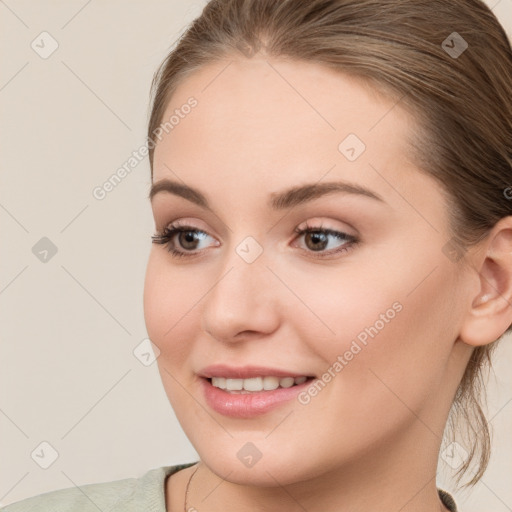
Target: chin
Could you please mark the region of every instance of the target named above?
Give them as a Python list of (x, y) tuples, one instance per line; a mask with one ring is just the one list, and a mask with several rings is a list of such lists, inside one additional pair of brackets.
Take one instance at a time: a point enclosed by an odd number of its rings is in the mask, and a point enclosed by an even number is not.
[(290, 472), (290, 465), (286, 462), (278, 462), (277, 457), (272, 460), (264, 461), (261, 459), (251, 467), (247, 467), (241, 464), (239, 460), (229, 456), (221, 457), (214, 455), (210, 457), (201, 457), (201, 459), (206, 466), (220, 478), (239, 485), (248, 485), (260, 487), (276, 487), (298, 482), (307, 479), (307, 475), (300, 475), (300, 468), (295, 466), (295, 472)]
[(286, 444), (282, 439), (276, 438), (275, 443), (254, 437), (254, 444), (251, 440), (251, 436), (246, 433), (228, 439), (225, 435), (223, 440), (209, 438), (205, 444), (205, 437), (201, 436), (199, 443), (193, 443), (195, 449), (203, 463), (220, 478), (241, 485), (249, 485), (261, 487), (276, 487), (305, 481), (319, 476), (319, 467), (323, 467), (319, 460), (312, 457), (300, 447), (305, 445), (298, 440), (294, 442), (288, 435)]

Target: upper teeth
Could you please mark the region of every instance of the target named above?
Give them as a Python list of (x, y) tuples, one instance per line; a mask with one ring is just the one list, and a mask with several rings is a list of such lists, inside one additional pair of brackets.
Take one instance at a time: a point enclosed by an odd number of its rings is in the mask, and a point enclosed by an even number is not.
[(282, 378), (271, 376), (266, 376), (264, 377), (256, 377), (244, 379), (217, 377), (212, 377), (211, 381), (213, 386), (230, 391), (242, 390), (251, 391), (272, 390), (276, 389), (280, 386), (286, 388), (293, 386), (295, 384), (301, 384), (307, 380), (307, 376), (295, 377), (286, 377)]

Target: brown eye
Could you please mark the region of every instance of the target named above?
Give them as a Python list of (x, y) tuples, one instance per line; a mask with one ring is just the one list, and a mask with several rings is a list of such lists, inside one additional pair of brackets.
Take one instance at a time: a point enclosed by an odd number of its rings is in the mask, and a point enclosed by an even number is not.
[[(163, 234), (159, 234), (152, 236), (153, 243), (166, 245), (168, 250), (173, 256), (180, 257), (182, 256), (189, 257), (195, 256), (201, 249), (198, 245), (201, 241), (210, 236), (205, 231), (197, 229), (191, 226), (172, 225), (172, 224), (163, 229)], [(175, 243), (175, 239), (177, 239), (177, 243)]]
[(315, 251), (318, 250), (324, 250), (328, 243), (328, 238), (324, 232), (316, 231), (306, 232), (304, 239), (308, 248)]
[[(300, 236), (296, 238), (300, 238), (304, 235), (305, 250), (312, 253), (318, 253), (318, 257), (328, 256), (348, 250), (359, 241), (355, 236), (339, 231), (317, 227), (308, 227), (304, 229), (295, 228), (295, 232)], [(331, 239), (332, 240), (344, 242), (326, 251)]]
[(199, 240), (195, 231), (189, 230), (191, 231), (182, 231), (176, 234), (179, 241), (179, 245), (185, 249), (190, 250), (194, 250), (198, 248), (196, 246)]

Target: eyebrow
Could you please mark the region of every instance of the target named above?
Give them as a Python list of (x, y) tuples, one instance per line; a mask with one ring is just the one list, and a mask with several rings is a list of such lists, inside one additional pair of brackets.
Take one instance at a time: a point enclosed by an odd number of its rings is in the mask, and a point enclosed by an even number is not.
[[(381, 196), (370, 190), (359, 185), (341, 181), (334, 182), (312, 183), (291, 188), (283, 191), (270, 194), (269, 207), (274, 210), (280, 210), (289, 209), (328, 194), (336, 192), (357, 195), (370, 198), (386, 204), (384, 200)], [(185, 184), (167, 179), (162, 179), (152, 185), (148, 197), (151, 202), (157, 193), (166, 192), (183, 198), (194, 203), (203, 208), (212, 211), (212, 210), (205, 196), (198, 190)]]

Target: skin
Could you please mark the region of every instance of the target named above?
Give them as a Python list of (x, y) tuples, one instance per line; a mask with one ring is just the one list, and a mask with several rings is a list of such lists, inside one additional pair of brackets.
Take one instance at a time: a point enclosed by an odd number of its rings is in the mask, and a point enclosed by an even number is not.
[[(416, 128), (413, 117), (398, 105), (357, 80), (312, 63), (254, 57), (250, 59), (236, 58), (210, 64), (196, 71), (179, 86), (166, 108), (165, 120), (192, 95), (199, 104), (156, 144), (153, 183), (168, 177), (199, 189), (211, 204), (213, 213), (183, 198), (162, 191), (151, 200), (156, 232), (178, 219), (208, 234), (195, 245), (181, 246), (176, 235), (173, 240), (177, 250), (201, 253), (189, 258), (174, 258), (164, 245), (152, 245), (145, 281), (144, 310), (148, 335), (161, 352), (157, 362), (165, 391), (182, 427), (202, 460), (188, 494), (188, 507), (208, 512), (227, 510), (234, 501), (239, 511), (333, 511), (428, 512), (444, 510), (437, 494), (435, 477), (442, 435), (454, 394), (474, 347), (495, 341), (512, 322), (510, 303), (512, 274), (510, 217), (501, 220), (485, 240), (466, 253), (467, 266), (448, 258), (442, 249), (451, 237), (448, 227), (448, 208), (439, 185), (415, 166), (407, 144)], [(371, 326), (397, 301), (404, 307), (306, 406), (294, 400), (253, 419), (228, 418), (210, 409), (202, 395), (197, 372), (208, 364), (266, 365), (320, 378), (365, 327)], [(271, 194), (300, 184), (342, 180), (363, 186), (382, 196), (383, 201), (345, 193), (332, 193), (284, 211), (271, 211), (266, 205)], [(326, 227), (358, 236), (359, 242), (343, 252), (321, 259), (307, 236), (294, 233), (295, 227), (303, 227)], [(166, 507), (171, 512), (183, 511), (186, 485), (195, 466), (179, 471), (166, 480)], [(357, 134), (367, 149), (352, 163), (337, 148), (349, 133)], [(250, 265), (234, 250), (248, 235), (255, 238), (264, 252)], [(250, 469), (237, 458), (239, 448), (251, 441), (263, 455)], [(348, 244), (331, 236), (324, 253)]]

